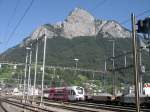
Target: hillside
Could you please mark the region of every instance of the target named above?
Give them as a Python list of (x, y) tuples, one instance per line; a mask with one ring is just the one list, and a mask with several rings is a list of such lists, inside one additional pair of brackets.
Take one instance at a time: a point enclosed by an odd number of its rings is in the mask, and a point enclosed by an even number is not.
[[(112, 56), (112, 42), (108, 40), (113, 40), (111, 39), (103, 38), (99, 38), (98, 35), (95, 39), (95, 37), (78, 37), (70, 40), (62, 37), (52, 38), (47, 40), (46, 60), (46, 64), (49, 65), (67, 66), (71, 66), (72, 67), (75, 65), (74, 58), (78, 58), (79, 60), (78, 66), (82, 68), (92, 68), (104, 70), (104, 62), (106, 58)], [(10, 49), (4, 53), (3, 54), (6, 60), (8, 60), (14, 62), (20, 62), (24, 63), (25, 61), (25, 47), (19, 47), (19, 45), (18, 45), (15, 47)], [(115, 55), (117, 55), (123, 53), (123, 51), (127, 51), (131, 50), (130, 41), (132, 41), (128, 38), (126, 39), (114, 39), (115, 41)], [(43, 46), (43, 42), (40, 42), (39, 47), (39, 58), (40, 62), (42, 62)], [(34, 58), (35, 46), (33, 46), (33, 60), (34, 62)]]
[[(78, 58), (79, 60), (78, 64), (78, 68), (90, 69), (103, 70), (104, 70), (104, 62), (107, 57), (112, 56), (112, 44), (111, 39), (103, 38), (101, 38), (97, 36), (98, 37), (79, 37), (71, 39), (64, 38), (62, 37), (52, 38), (47, 40), (46, 59), (46, 65), (60, 66), (65, 67), (75, 67), (75, 63), (74, 58)], [(20, 44), (15, 47), (10, 49), (4, 53), (3, 54), (3, 61), (4, 59), (10, 62), (19, 62), (24, 63), (25, 61), (26, 52), (25, 47), (20, 47)], [(116, 55), (120, 54), (124, 50), (130, 50), (130, 39), (115, 39), (115, 53)], [(74, 73), (74, 71), (70, 72), (65, 72), (64, 79), (66, 83), (73, 84), (76, 78), (76, 75), (73, 79)], [(39, 49), (38, 62), (42, 64), (43, 45), (43, 41), (42, 41), (40, 42), (39, 43)], [(87, 80), (91, 79), (92, 74), (91, 73), (87, 73), (77, 72), (80, 74), (85, 74)], [(35, 54), (35, 44), (33, 47), (33, 54), (32, 61), (34, 64)], [(47, 76), (48, 78), (45, 79), (51, 79), (51, 75), (48, 75), (54, 72), (48, 70), (46, 73), (48, 73)], [(72, 79), (67, 79), (70, 77), (65, 77), (66, 74), (73, 76), (69, 78), (71, 78)], [(112, 67), (112, 63), (110, 61), (109, 63), (109, 67)], [(34, 73), (33, 69), (31, 76), (33, 77)], [(17, 77), (17, 75), (15, 76), (11, 76), (13, 77)], [(62, 72), (58, 73), (60, 75), (61, 73)], [(60, 70), (56, 71), (59, 72), (59, 71)], [(39, 76), (40, 78), (40, 73)]]
[[(75, 63), (74, 58), (78, 58), (79, 60), (78, 64), (78, 68), (89, 69), (104, 70), (104, 63), (105, 59), (111, 57), (112, 55), (112, 43), (111, 39), (105, 38), (101, 38), (99, 36), (95, 37), (79, 37), (71, 39), (64, 38), (62, 37), (52, 38), (47, 40), (46, 59), (46, 65), (58, 66), (65, 67), (75, 67)], [(90, 80), (96, 80), (91, 84), (95, 84), (97, 88), (103, 87), (102, 90), (106, 85), (106, 88), (110, 91), (112, 87), (112, 80), (113, 72), (107, 73), (109, 74), (103, 74), (95, 73), (94, 72), (95, 76), (94, 78), (92, 72), (82, 72), (78, 71), (78, 72), (67, 70), (62, 70), (56, 69), (55, 74), (56, 74), (54, 77), (54, 73), (53, 69), (50, 69), (46, 68), (45, 79), (45, 84), (50, 85), (58, 86), (63, 85), (85, 85), (89, 87)], [(26, 52), (25, 47), (20, 47), (20, 45), (17, 45), (17, 46), (11, 49), (10, 49), (3, 54), (3, 61), (4, 59), (10, 62), (20, 62), (24, 63), (25, 62), (25, 58)], [(133, 75), (132, 68), (129, 68), (129, 69), (117, 71), (115, 74), (117, 75), (117, 84), (119, 88), (121, 83), (130, 84), (128, 83), (133, 84)], [(127, 38), (126, 39), (119, 38), (115, 39), (114, 38), (115, 44), (115, 54), (116, 56), (123, 53), (125, 51), (131, 51), (131, 39)], [(10, 74), (10, 71), (4, 76), (4, 73), (0, 75), (5, 77), (6, 76), (10, 78), (10, 82), (15, 81), (11, 78), (16, 78), (20, 77), (20, 78), (24, 76), (23, 67), (22, 69), (14, 74)], [(149, 71), (149, 66), (150, 66), (148, 62), (149, 58), (146, 52), (143, 51), (143, 56), (142, 62), (145, 66), (146, 67), (146, 71)], [(42, 64), (43, 48), (43, 41), (42, 41), (40, 42), (39, 43), (39, 49), (38, 62)], [(122, 55), (122, 57), (115, 59), (115, 67), (123, 67), (124, 65), (124, 58)], [(131, 55), (127, 55), (127, 66), (131, 64), (132, 64), (132, 55), (130, 54)], [(41, 82), (41, 75), (40, 68), (38, 68), (38, 84), (42, 83)], [(107, 69), (112, 69), (112, 61), (110, 60), (108, 61), (107, 62)], [(35, 54), (35, 46), (33, 46), (33, 52), (32, 63), (34, 64)], [(146, 74), (143, 78), (145, 81), (149, 82), (149, 75)], [(33, 81), (34, 71), (34, 65), (33, 68), (31, 74), (32, 79)], [(104, 82), (105, 82), (105, 86), (104, 87)]]

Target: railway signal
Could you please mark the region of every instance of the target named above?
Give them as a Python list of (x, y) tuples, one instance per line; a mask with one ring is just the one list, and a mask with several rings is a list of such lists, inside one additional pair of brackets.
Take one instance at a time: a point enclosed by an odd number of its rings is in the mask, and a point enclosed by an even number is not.
[(139, 20), (137, 23), (138, 28), (137, 31), (139, 33), (143, 33), (144, 32), (145, 33), (144, 21), (143, 20)]
[(144, 33), (144, 34), (148, 33), (149, 35), (150, 31), (150, 17), (148, 17), (143, 20), (138, 20), (137, 25), (138, 27), (137, 32), (140, 33)]

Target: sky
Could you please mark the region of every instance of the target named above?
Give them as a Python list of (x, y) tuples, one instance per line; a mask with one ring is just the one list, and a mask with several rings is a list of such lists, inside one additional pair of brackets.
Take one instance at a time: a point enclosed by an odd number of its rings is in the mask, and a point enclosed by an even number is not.
[(24, 14), (24, 13), (31, 2), (32, 0), (0, 0), (0, 53), (1, 53), (14, 46), (22, 42), (22, 40), (28, 36), (38, 27), (43, 24), (49, 23), (53, 24), (57, 22), (62, 21), (66, 18), (70, 11), (71, 11), (76, 7), (80, 7), (86, 10), (94, 16), (95, 18), (103, 20), (114, 20), (118, 22), (125, 27), (129, 29), (131, 29), (131, 23), (130, 19), (131, 17), (131, 13), (138, 15), (145, 11), (147, 11), (147, 13), (145, 13), (137, 18), (138, 19), (142, 19), (148, 16), (150, 16), (150, 0), (33, 0), (33, 4), (31, 6), (25, 15)]

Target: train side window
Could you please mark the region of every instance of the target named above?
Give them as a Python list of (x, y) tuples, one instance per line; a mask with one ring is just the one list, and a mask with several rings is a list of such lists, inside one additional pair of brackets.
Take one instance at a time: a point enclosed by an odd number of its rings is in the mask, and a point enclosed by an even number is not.
[(74, 90), (71, 90), (71, 95), (76, 95)]

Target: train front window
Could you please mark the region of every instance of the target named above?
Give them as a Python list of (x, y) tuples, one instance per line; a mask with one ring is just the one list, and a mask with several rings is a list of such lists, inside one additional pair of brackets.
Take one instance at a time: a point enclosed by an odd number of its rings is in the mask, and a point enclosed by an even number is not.
[(78, 92), (78, 94), (83, 94), (83, 88), (78, 87), (76, 88)]

